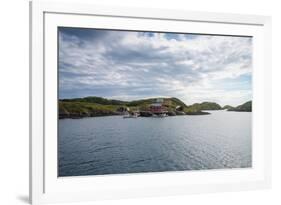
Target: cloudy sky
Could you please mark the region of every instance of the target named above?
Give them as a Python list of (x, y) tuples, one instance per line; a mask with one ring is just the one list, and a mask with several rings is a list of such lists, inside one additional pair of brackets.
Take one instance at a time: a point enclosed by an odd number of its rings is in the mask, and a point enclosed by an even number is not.
[(197, 102), (210, 101), (224, 104), (237, 105), (252, 99), (251, 83), (252, 73), (252, 41), (251, 37), (216, 36), (212, 35), (186, 34), (120, 31), (74, 28), (59, 28), (59, 98), (72, 98), (90, 96), (95, 96), (123, 100), (132, 100), (153, 97), (176, 97), (188, 104)]

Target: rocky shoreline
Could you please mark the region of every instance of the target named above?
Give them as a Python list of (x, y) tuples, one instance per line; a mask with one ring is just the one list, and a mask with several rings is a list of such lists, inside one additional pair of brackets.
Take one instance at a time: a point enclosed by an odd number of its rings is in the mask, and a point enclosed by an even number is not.
[[(114, 116), (123, 116), (124, 114), (125, 113), (113, 112), (103, 112), (105, 113), (99, 112), (95, 112), (91, 113), (59, 113), (59, 119), (79, 119), (89, 117), (97, 117)], [(200, 111), (198, 112), (193, 112), (177, 114), (176, 113), (168, 112), (167, 115), (168, 117), (175, 116), (193, 115), (208, 115), (211, 113), (207, 112)], [(151, 117), (154, 115), (151, 113), (140, 112), (139, 118), (140, 117)]]

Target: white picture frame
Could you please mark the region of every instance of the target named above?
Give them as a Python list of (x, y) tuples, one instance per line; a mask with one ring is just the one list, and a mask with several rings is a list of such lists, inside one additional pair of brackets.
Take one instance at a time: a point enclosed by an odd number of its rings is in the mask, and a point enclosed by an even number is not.
[[(35, 1), (30, 3), (30, 134), (30, 203), (39, 204), (54, 202), (69, 202), (91, 200), (170, 195), (227, 191), (235, 191), (266, 188), (271, 187), (271, 18), (264, 16), (229, 14), (153, 9), (106, 7), (88, 4), (83, 4)], [(56, 126), (57, 120), (57, 69), (57, 32), (57, 26), (65, 26), (140, 30), (159, 31), (171, 31), (236, 35), (249, 35), (254, 37), (253, 84), (253, 167), (249, 169), (219, 170), (175, 172), (105, 176), (73, 177), (61, 179), (57, 177), (57, 148), (56, 144), (57, 134)]]

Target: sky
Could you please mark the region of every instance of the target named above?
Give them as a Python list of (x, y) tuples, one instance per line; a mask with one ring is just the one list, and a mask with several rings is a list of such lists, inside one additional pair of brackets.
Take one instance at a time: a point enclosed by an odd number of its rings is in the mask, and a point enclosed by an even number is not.
[(224, 105), (238, 105), (252, 99), (252, 37), (247, 37), (189, 34), (130, 31), (104, 30), (80, 28), (72, 28), (60, 27), (58, 35), (59, 45), (59, 57), (58, 61), (59, 77), (59, 99), (93, 96), (122, 100), (134, 100), (153, 97), (176, 97), (188, 104), (204, 102), (214, 102)]

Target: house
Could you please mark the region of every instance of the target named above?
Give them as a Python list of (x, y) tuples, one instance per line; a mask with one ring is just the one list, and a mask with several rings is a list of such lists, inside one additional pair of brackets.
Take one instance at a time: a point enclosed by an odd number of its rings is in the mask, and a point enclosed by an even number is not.
[(164, 106), (163, 105), (163, 99), (156, 99), (156, 102), (151, 104), (150, 107), (150, 112), (154, 114), (160, 114), (167, 113), (166, 107)]

